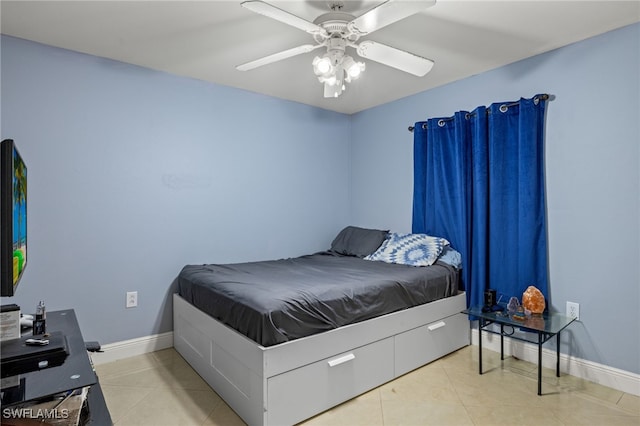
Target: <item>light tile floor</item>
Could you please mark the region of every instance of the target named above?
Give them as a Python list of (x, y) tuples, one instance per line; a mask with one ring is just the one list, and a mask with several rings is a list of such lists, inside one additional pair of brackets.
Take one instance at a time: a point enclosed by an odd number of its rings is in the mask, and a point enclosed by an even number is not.
[[(304, 422), (305, 426), (328, 425), (501, 425), (640, 425), (640, 398), (565, 374), (557, 378), (554, 370), (543, 369), (543, 396), (537, 396), (537, 368), (534, 364), (512, 358), (500, 361), (499, 354), (488, 350), (483, 351), (484, 375), (478, 375), (478, 347), (468, 346)], [(96, 366), (106, 401), (115, 425), (151, 425), (155, 426), (196, 425), (244, 425), (242, 421), (199, 376), (173, 348)]]

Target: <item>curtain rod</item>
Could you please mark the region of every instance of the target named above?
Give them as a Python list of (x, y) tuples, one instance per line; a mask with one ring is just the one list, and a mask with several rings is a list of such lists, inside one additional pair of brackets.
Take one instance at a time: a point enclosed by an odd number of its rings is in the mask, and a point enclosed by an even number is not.
[[(500, 108), (501, 111), (504, 112), (511, 106), (518, 105), (520, 101), (515, 101), (517, 102), (508, 103), (501, 105)], [(534, 99), (538, 97), (543, 100), (548, 100), (552, 97), (548, 94), (542, 94), (538, 96), (535, 96), (534, 95)], [(413, 132), (414, 128), (414, 126), (409, 126), (408, 129), (409, 132)], [(453, 117), (452, 117), (448, 119), (442, 119), (448, 121), (453, 120)], [(467, 114), (471, 116), (472, 113)], [(490, 113), (490, 111), (487, 112)]]

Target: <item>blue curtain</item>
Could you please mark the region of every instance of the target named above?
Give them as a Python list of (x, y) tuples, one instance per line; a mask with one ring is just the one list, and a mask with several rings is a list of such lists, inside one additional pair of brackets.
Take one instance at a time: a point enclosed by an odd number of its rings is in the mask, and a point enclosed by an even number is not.
[(414, 129), (414, 171), (413, 232), (445, 237), (462, 255), (463, 262), (462, 279), (467, 295), (467, 306), (482, 306), (484, 289), (495, 289), (505, 303), (512, 295), (521, 300), (522, 294), (530, 284), (536, 286), (548, 300), (546, 211), (544, 181), (544, 128), (546, 95), (538, 95), (530, 99), (478, 107), (473, 112), (459, 111), (452, 117), (431, 119), (416, 123)]

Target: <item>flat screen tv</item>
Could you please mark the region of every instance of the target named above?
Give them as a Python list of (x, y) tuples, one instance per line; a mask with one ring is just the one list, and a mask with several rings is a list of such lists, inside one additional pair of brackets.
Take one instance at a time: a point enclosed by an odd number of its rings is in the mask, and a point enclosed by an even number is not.
[(0, 148), (0, 272), (1, 296), (6, 297), (13, 296), (27, 264), (27, 168), (12, 139), (6, 139), (1, 142)]

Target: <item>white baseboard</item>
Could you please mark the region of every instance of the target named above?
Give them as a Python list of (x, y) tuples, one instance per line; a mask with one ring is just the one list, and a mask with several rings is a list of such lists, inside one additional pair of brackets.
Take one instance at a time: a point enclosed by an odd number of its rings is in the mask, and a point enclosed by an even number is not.
[[(612, 388), (633, 395), (640, 396), (640, 375), (612, 367), (560, 353), (560, 368), (561, 372)], [(538, 350), (537, 345), (506, 338), (504, 342), (504, 350), (505, 356), (513, 356), (537, 365), (538, 359)], [(482, 348), (500, 353), (500, 336), (483, 332)], [(556, 369), (556, 354), (555, 350), (543, 348), (542, 353), (542, 367)], [(474, 327), (471, 331), (471, 339), (472, 345), (478, 346), (478, 330)]]
[[(560, 358), (560, 368), (562, 373), (568, 374), (630, 394), (640, 396), (640, 375), (561, 353)], [(101, 353), (91, 353), (92, 362), (97, 365), (173, 347), (173, 332), (163, 333), (104, 345)], [(536, 345), (506, 338), (504, 348), (506, 356), (515, 356), (520, 359), (537, 364), (538, 354)], [(483, 348), (500, 353), (500, 341), (499, 336), (483, 332)], [(555, 369), (556, 363), (556, 355), (555, 351), (543, 347), (542, 358), (543, 367)], [(471, 331), (471, 339), (472, 345), (478, 346), (478, 330), (474, 327)]]
[(97, 365), (106, 363), (126, 358), (156, 351), (173, 347), (173, 332), (168, 332), (119, 342), (102, 345), (103, 352), (91, 353), (91, 358), (94, 364)]

